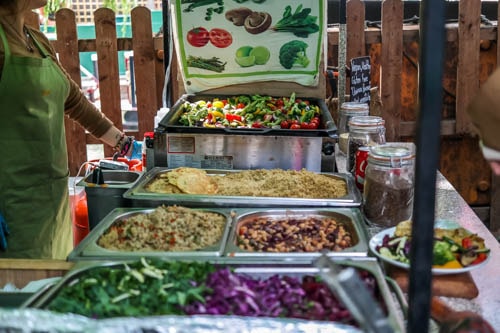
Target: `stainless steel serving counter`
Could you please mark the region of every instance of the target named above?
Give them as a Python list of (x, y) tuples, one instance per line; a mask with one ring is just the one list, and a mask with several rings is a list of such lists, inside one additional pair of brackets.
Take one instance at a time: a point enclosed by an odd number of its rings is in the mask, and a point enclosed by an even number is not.
[(493, 235), (465, 201), (443, 175), (438, 171), (437, 179), (436, 202), (436, 218), (453, 220), (459, 223), (460, 225), (484, 238), (486, 246), (491, 249), (490, 260), (483, 266), (470, 272), (475, 283), (479, 291), (479, 295), (475, 298), (469, 301), (451, 300), (450, 305), (459, 310), (463, 310), (462, 307), (471, 307), (466, 309), (480, 314), (494, 327), (496, 331), (500, 332), (500, 316), (498, 316), (500, 304), (500, 244)]
[[(439, 219), (455, 221), (463, 227), (475, 233), (484, 238), (486, 246), (491, 249), (491, 253), (489, 261), (483, 266), (470, 272), (473, 279), (479, 291), (479, 295), (475, 298), (471, 300), (456, 298), (442, 298), (453, 309), (461, 311), (465, 310), (472, 311), (481, 315), (491, 324), (496, 331), (500, 332), (500, 316), (498, 316), (500, 304), (500, 244), (494, 236), (479, 218), (447, 179), (437, 170), (436, 187), (436, 207), (435, 218)], [(336, 164), (339, 172), (346, 172), (346, 156), (338, 152), (338, 147), (336, 147)]]

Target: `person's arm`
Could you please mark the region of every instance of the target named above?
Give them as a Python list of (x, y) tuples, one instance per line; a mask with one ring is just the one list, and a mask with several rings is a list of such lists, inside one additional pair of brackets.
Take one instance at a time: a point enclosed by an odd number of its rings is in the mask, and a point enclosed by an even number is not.
[(115, 126), (110, 119), (105, 116), (97, 107), (88, 100), (78, 85), (65, 70), (57, 59), (55, 51), (45, 35), (39, 31), (34, 30), (33, 33), (40, 37), (39, 39), (51, 54), (53, 59), (63, 72), (67, 78), (70, 86), (69, 93), (65, 103), (65, 114), (71, 119), (78, 123), (89, 132), (104, 143), (114, 148), (120, 154), (127, 153), (129, 144), (131, 139)]

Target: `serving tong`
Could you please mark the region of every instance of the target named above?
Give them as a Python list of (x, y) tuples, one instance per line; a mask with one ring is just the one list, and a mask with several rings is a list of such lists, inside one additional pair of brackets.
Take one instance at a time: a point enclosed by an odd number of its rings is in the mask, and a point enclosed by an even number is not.
[(349, 310), (355, 319), (367, 332), (374, 333), (391, 333), (395, 331), (390, 325), (388, 318), (384, 314), (380, 306), (375, 300), (353, 267), (342, 268), (336, 264), (326, 255), (323, 254), (314, 261), (313, 265), (319, 269), (319, 274), (326, 283), (329, 288)]

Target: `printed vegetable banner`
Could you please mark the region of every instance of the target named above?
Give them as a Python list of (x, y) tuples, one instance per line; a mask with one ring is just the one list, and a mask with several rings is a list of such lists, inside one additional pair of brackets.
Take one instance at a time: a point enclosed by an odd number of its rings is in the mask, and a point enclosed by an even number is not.
[(326, 0), (279, 1), (275, 0), (176, 0), (172, 5), (172, 22), (173, 38), (182, 72), (185, 88), (188, 93), (195, 93), (210, 89), (236, 84), (267, 81), (281, 81), (292, 82), (307, 86), (316, 86), (319, 81), (321, 58), (326, 55), (325, 31), (326, 27)]

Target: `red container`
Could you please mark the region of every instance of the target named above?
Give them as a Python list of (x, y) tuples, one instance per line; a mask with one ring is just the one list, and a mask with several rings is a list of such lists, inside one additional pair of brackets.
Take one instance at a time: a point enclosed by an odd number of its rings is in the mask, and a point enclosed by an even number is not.
[(147, 149), (149, 148), (153, 148), (154, 136), (154, 132), (145, 132), (144, 135), (144, 139), (142, 145), (142, 169), (146, 171), (147, 165)]
[(90, 230), (89, 227), (89, 223), (87, 203), (85, 192), (81, 192), (83, 193), (77, 198), (73, 199), (77, 201), (73, 203), (74, 207), (73, 216), (73, 246), (75, 247), (88, 235)]
[(366, 146), (362, 146), (357, 149), (357, 150), (355, 154), (355, 183), (358, 189), (362, 192), (363, 192), (364, 186), (365, 172), (368, 161), (367, 161), (370, 148)]

